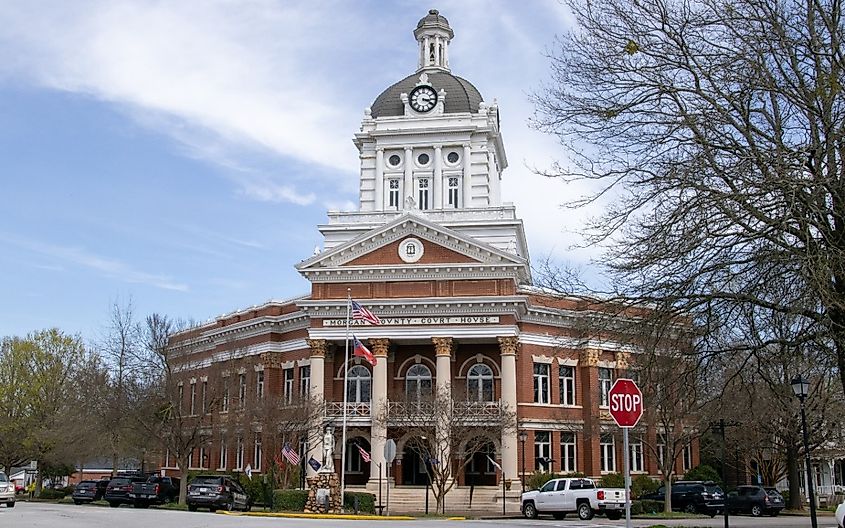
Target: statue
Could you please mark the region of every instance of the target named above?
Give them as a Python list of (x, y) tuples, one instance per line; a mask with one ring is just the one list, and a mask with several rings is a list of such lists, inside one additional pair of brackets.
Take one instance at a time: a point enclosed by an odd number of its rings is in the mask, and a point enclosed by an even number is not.
[(334, 472), (333, 452), (334, 442), (334, 427), (326, 427), (325, 430), (323, 440), (323, 463), (321, 471), (328, 472)]
[(409, 196), (406, 197), (405, 202), (405, 209), (416, 209), (416, 202), (413, 197), (409, 195)]

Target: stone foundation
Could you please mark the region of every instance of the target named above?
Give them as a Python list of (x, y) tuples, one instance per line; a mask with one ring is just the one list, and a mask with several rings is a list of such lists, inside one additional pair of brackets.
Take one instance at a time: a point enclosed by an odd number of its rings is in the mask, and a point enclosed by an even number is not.
[[(332, 513), (330, 514), (342, 513), (343, 501), (340, 489), (340, 479), (336, 473), (322, 472), (306, 479), (310, 489), (304, 510), (305, 513)], [(328, 493), (328, 505), (322, 499), (324, 493)]]

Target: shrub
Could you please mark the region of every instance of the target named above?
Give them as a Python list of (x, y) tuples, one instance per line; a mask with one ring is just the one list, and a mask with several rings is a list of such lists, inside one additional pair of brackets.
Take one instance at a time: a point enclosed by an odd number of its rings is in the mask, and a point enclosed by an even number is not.
[(656, 491), (660, 485), (660, 483), (646, 475), (637, 475), (632, 481), (631, 491), (634, 498)]
[(66, 494), (62, 489), (56, 489), (44, 488), (39, 495), (38, 498), (48, 500), (56, 500), (64, 498)]
[(530, 490), (539, 489), (547, 482), (553, 478), (555, 478), (553, 474), (545, 472), (536, 471), (526, 477), (525, 482), (526, 489)]
[(702, 464), (686, 472), (683, 479), (686, 480), (691, 480), (712, 481), (721, 485), (721, 478), (718, 472), (712, 467), (706, 464)]
[(358, 492), (344, 492), (344, 511), (354, 511), (354, 503), (356, 496), (358, 499), (358, 512), (375, 514), (375, 497), (372, 493)]
[(273, 491), (273, 502), (272, 509), (275, 511), (295, 511), (300, 512), (304, 511), (309, 492), (306, 490), (298, 490), (278, 489)]
[(787, 505), (789, 505), (789, 499), (790, 495), (789, 490), (785, 490), (781, 492), (780, 492), (784, 499), (784, 503)]
[(624, 475), (620, 473), (610, 473), (601, 477), (599, 484), (600, 487), (609, 488), (624, 488), (625, 482)]
[(267, 502), (272, 501), (272, 485), (268, 483), (264, 484), (264, 479), (262, 475), (253, 475), (252, 480), (244, 477), (240, 478), (240, 483), (251, 500), (256, 505), (263, 505)]
[(646, 500), (636, 500), (631, 502), (631, 509), (632, 515), (637, 514), (651, 514), (658, 513), (663, 511), (663, 503), (658, 501)]

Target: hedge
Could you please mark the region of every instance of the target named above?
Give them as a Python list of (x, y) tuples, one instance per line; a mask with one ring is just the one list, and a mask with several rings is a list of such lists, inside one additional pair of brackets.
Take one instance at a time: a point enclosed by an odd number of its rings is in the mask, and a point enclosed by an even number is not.
[(375, 512), (375, 495), (371, 493), (361, 492), (345, 492), (344, 497), (344, 511), (354, 511), (354, 501), (357, 496), (359, 503), (358, 508), (358, 512), (374, 514)]
[(49, 500), (55, 500), (64, 498), (67, 495), (63, 489), (57, 489), (43, 488), (37, 498)]
[[(272, 509), (275, 511), (293, 511), (300, 512), (304, 511), (309, 492), (306, 490), (288, 490), (278, 489), (273, 491), (273, 505)], [(358, 492), (346, 492), (344, 495), (344, 511), (354, 511), (354, 506), (355, 498), (358, 497), (358, 512), (375, 514), (375, 497), (372, 493)]]
[(548, 481), (555, 478), (584, 478), (585, 474), (578, 472), (562, 474), (557, 474), (539, 471), (536, 471), (525, 478), (525, 483), (526, 489), (532, 490), (541, 488)]
[(647, 500), (635, 500), (631, 502), (631, 511), (632, 515), (646, 513), (650, 514), (662, 512), (664, 508), (663, 503), (659, 501)]

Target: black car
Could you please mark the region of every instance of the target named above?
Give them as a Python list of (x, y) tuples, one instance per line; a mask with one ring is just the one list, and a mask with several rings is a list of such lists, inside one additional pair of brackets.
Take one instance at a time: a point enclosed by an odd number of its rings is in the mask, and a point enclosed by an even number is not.
[(108, 502), (111, 507), (118, 507), (122, 504), (131, 504), (135, 501), (129, 495), (133, 488), (133, 484), (137, 482), (144, 482), (148, 479), (143, 476), (123, 476), (112, 479), (108, 484), (105, 494), (103, 498)]
[(198, 507), (207, 508), (213, 512), (220, 508), (230, 511), (238, 509), (248, 512), (251, 508), (251, 500), (241, 486), (229, 477), (214, 475), (209, 476), (197, 476), (190, 483), (188, 487), (187, 503), (189, 511), (196, 511)]
[(133, 500), (135, 508), (145, 508), (152, 504), (162, 504), (178, 500), (180, 482), (180, 478), (156, 475), (152, 475), (146, 482), (137, 482), (133, 484), (133, 488), (129, 494), (129, 498)]
[(781, 494), (774, 488), (767, 488), (757, 485), (744, 485), (729, 493), (727, 499), (727, 504), (731, 513), (739, 513), (737, 512), (749, 513), (753, 516), (757, 517), (766, 514), (776, 517), (785, 506), (785, 501)]
[(109, 481), (107, 480), (87, 480), (79, 482), (75, 487), (72, 497), (75, 504), (80, 504), (87, 503), (102, 499), (105, 494)]
[[(724, 495), (720, 487), (712, 481), (676, 481), (671, 488), (671, 499), (672, 509), (689, 513), (700, 513), (709, 515), (713, 517), (722, 511), (724, 504)], [(641, 496), (640, 499), (665, 502), (665, 486), (660, 486), (656, 492)]]

